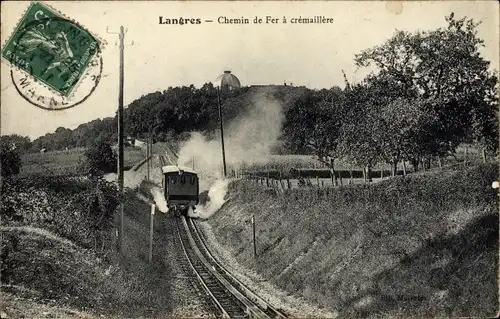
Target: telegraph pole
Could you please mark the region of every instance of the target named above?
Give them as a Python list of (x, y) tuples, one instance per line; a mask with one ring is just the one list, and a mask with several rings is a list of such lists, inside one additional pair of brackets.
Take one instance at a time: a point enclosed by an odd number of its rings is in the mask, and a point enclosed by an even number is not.
[[(120, 50), (120, 60), (119, 83), (119, 94), (118, 121), (118, 186), (120, 194), (123, 194), (124, 178), (123, 168), (124, 164), (124, 152), (123, 129), (123, 98), (124, 76), (124, 29), (121, 25), (119, 34), (120, 44), (119, 48)], [(120, 204), (120, 220), (119, 243), (119, 250), (121, 254), (123, 246), (124, 228), (124, 212), (123, 201)]]
[(152, 142), (151, 133), (150, 131), (147, 143), (147, 178), (148, 182), (150, 179), (150, 168), (151, 166), (150, 157), (152, 153), (151, 148), (152, 150)]
[(241, 87), (241, 84), (238, 78), (232, 74), (228, 69), (224, 73), (217, 78), (218, 82), (220, 78), (220, 83), (218, 83), (217, 88), (217, 97), (219, 112), (220, 125), (221, 137), (222, 150), (223, 170), (224, 178), (228, 177), (227, 176), (227, 170), (226, 166), (224, 142), (223, 125), (222, 109), (221, 105), (220, 96), (220, 91), (221, 87), (227, 87), (228, 89)]
[(120, 38), (120, 64), (119, 83), (119, 87), (118, 126), (118, 181), (119, 191), (123, 193), (123, 176), (124, 152), (123, 129), (123, 98), (124, 76), (124, 43), (123, 45), (124, 37), (124, 30), (122, 25), (120, 28), (119, 40)]
[(217, 93), (218, 105), (219, 113), (220, 125), (221, 139), (222, 149), (223, 169), (223, 175), (225, 179), (227, 175), (226, 163), (225, 156), (224, 140), (223, 127), (223, 122), (221, 105), (220, 100), (220, 90), (218, 85), (217, 88)]
[[(109, 32), (107, 26), (106, 31), (109, 34), (119, 34), (119, 48), (120, 52), (119, 69), (119, 86), (118, 109), (117, 115), (118, 121), (118, 149), (117, 172), (118, 192), (123, 196), (124, 182), (124, 133), (123, 113), (124, 111), (123, 104), (124, 72), (124, 35), (126, 31), (123, 26), (120, 26), (120, 33), (113, 32)], [(119, 215), (118, 242), (118, 249), (121, 255), (123, 249), (124, 225), (124, 205), (122, 200), (119, 205)], [(131, 46), (135, 43), (132, 41)]]

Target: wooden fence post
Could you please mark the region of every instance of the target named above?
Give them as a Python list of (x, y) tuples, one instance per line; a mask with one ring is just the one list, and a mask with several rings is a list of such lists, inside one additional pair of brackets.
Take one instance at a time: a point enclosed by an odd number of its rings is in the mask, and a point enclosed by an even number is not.
[(467, 160), (466, 162), (467, 158), (467, 147), (465, 147), (464, 152), (464, 160), (463, 158), (464, 167), (468, 166), (467, 165)]
[(153, 241), (154, 223), (155, 205), (156, 204), (151, 204), (151, 208), (150, 225), (150, 229), (149, 248), (149, 252), (148, 257), (150, 263), (152, 260)]
[(252, 224), (253, 240), (254, 256), (255, 259), (257, 257), (256, 242), (256, 238), (255, 223), (255, 219), (253, 214), (251, 220)]
[(333, 176), (334, 182), (335, 186), (337, 186), (337, 180), (334, 164), (334, 159), (332, 158), (330, 158), (331, 172)]

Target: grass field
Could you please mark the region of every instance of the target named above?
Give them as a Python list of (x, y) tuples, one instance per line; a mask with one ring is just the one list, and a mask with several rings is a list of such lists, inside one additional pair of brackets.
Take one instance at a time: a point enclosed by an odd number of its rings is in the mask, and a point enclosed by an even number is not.
[[(266, 162), (248, 165), (242, 164), (240, 169), (243, 174), (254, 174), (266, 177), (268, 172), (273, 177), (290, 175), (291, 169), (314, 170), (318, 173), (310, 172), (302, 177), (316, 177), (325, 178), (329, 177), (328, 166), (321, 162), (311, 155), (269, 155)], [(463, 165), (465, 159), (467, 166), (472, 166), (483, 162), (482, 152), (477, 146), (464, 144), (458, 147), (454, 154), (441, 158), (441, 165), (445, 168), (452, 168)], [(345, 179), (350, 177), (350, 171), (352, 170), (356, 178), (362, 177), (362, 167), (341, 159), (335, 159), (334, 165), (335, 171)], [(372, 167), (372, 178), (386, 177), (390, 175), (392, 168), (390, 164), (384, 163), (378, 163)], [(433, 159), (430, 164), (431, 169), (439, 168), (439, 160)], [(403, 164), (400, 162), (397, 167), (399, 174), (403, 174)], [(413, 168), (408, 161), (406, 167), (407, 172), (412, 172)], [(494, 160), (490, 156), (485, 159), (490, 162)], [(230, 167), (229, 171), (235, 168)]]
[(74, 149), (59, 151), (54, 151), (43, 153), (28, 153), (23, 155), (22, 160), (22, 166), (20, 174), (23, 177), (31, 175), (48, 175), (52, 176), (73, 175), (80, 175), (85, 174), (83, 166), (85, 159), (84, 153), (86, 148), (76, 148)]
[[(85, 170), (84, 166), (85, 160), (85, 148), (74, 148), (74, 149), (58, 151), (54, 151), (43, 153), (27, 153), (22, 156), (22, 166), (20, 176), (24, 177), (32, 175), (57, 176), (76, 176), (85, 174)], [(124, 151), (124, 166), (126, 170), (131, 168), (135, 164), (145, 158), (146, 152), (144, 149), (132, 147), (126, 147)]]

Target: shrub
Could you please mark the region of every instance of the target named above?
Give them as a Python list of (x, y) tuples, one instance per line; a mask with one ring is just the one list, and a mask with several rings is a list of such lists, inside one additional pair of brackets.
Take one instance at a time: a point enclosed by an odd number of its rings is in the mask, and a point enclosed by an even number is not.
[(19, 173), (21, 166), (21, 159), (18, 150), (4, 143), (0, 144), (0, 152), (1, 170), (0, 175), (3, 178), (8, 178)]
[(47, 229), (56, 233), (61, 236), (71, 240), (82, 247), (102, 250), (112, 247), (110, 233), (113, 223), (114, 213), (120, 199), (116, 190), (112, 184), (101, 179), (95, 181), (81, 180), (59, 177), (31, 177), (33, 178), (12, 180), (6, 183), (5, 190), (0, 199), (2, 225), (29, 225)]
[(117, 172), (117, 158), (116, 154), (113, 150), (110, 143), (105, 140), (99, 140), (89, 147), (85, 154), (87, 161), (87, 165), (88, 173), (92, 176), (102, 176), (107, 173)]

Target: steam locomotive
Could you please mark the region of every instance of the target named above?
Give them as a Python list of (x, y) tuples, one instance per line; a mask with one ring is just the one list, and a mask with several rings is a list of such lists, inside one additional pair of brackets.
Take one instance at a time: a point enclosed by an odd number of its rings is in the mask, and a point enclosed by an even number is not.
[(182, 214), (186, 215), (189, 210), (195, 210), (195, 206), (199, 203), (199, 179), (197, 173), (193, 170), (187, 167), (184, 167), (173, 165), (162, 166), (163, 179), (162, 182), (162, 186), (167, 206), (171, 210), (178, 216)]

